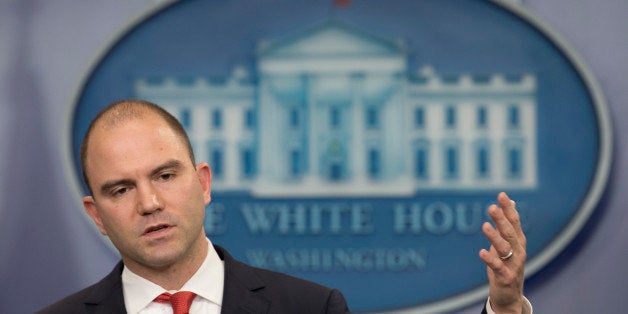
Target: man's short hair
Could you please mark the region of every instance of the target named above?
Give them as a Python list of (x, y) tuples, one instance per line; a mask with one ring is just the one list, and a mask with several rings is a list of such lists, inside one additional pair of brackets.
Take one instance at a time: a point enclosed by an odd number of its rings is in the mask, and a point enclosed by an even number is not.
[(93, 194), (86, 171), (87, 152), (92, 131), (97, 124), (104, 123), (104, 127), (114, 127), (129, 120), (142, 119), (148, 114), (155, 114), (162, 118), (171, 129), (186, 145), (190, 159), (194, 166), (195, 160), (192, 146), (188, 136), (184, 128), (178, 120), (171, 114), (156, 104), (148, 101), (135, 99), (126, 99), (112, 103), (98, 113), (89, 126), (81, 144), (80, 153), (80, 157), (81, 169), (84, 181), (91, 194)]

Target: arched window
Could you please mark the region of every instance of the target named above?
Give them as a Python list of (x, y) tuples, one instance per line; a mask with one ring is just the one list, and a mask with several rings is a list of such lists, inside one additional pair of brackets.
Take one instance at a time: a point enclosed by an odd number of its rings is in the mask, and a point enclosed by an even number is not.
[(429, 178), (429, 154), (430, 148), (429, 141), (425, 139), (421, 139), (414, 143), (414, 175), (416, 179), (424, 180)]

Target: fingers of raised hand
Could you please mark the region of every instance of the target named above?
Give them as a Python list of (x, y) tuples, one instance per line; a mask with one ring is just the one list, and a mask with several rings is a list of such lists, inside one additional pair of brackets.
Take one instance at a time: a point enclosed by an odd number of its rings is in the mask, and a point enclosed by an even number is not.
[[(518, 243), (520, 245), (524, 248), (526, 247), (526, 239), (522, 229), (520, 220), (520, 216), (517, 210), (515, 201), (511, 200), (506, 193), (502, 192), (498, 195), (498, 201), (499, 205), (502, 210), (504, 215), (509, 222), (512, 227), (514, 231), (515, 236), (517, 237)], [(496, 218), (490, 216), (494, 219)]]
[(485, 222), (482, 226), (482, 231), (491, 244), (490, 250), (480, 250), (480, 258), (494, 271), (499, 273), (503, 276), (509, 277), (518, 274), (520, 269), (522, 269), (526, 259), (526, 239), (521, 227), (519, 215), (515, 207), (516, 203), (512, 200), (503, 192), (498, 195), (498, 205), (491, 205), (488, 209), (488, 213), (494, 223), (494, 227), (490, 222)]
[[(513, 247), (517, 245), (518, 241), (517, 234), (513, 225), (506, 217), (503, 209), (498, 207), (495, 205), (491, 205), (488, 210), (488, 212), (495, 224), (495, 228), (497, 232), (497, 235), (492, 235), (494, 236), (488, 239), (494, 244), (498, 244), (502, 241), (495, 243), (493, 240), (494, 238), (499, 237), (506, 241)], [(507, 248), (504, 252), (502, 252), (502, 246), (496, 246), (496, 247), (500, 253), (506, 253), (511, 249)]]
[(485, 222), (482, 227), (483, 232), (487, 238), (491, 243), (491, 251), (494, 251), (494, 255), (497, 257), (502, 257), (508, 255), (511, 249), (513, 249), (512, 245), (506, 240), (502, 236), (499, 231), (494, 228), (489, 222)]

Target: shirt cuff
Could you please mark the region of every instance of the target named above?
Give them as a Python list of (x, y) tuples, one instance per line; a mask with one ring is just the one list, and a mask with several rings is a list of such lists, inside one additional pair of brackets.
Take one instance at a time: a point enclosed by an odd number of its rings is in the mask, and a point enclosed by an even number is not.
[[(531, 304), (529, 300), (524, 296), (523, 297), (525, 302), (524, 303), (524, 307), (522, 313), (525, 314), (533, 314), (533, 309)], [(486, 303), (486, 308), (487, 314), (496, 314), (491, 307), (490, 302), (490, 297), (488, 297)]]

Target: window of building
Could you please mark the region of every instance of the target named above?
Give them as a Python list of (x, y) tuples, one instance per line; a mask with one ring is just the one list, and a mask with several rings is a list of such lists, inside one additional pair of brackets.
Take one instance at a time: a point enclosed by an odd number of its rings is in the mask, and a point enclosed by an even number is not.
[(366, 108), (366, 124), (367, 128), (371, 129), (375, 129), (379, 128), (380, 123), (380, 119), (379, 115), (380, 113), (378, 108), (374, 106), (370, 106)]
[(490, 156), (488, 147), (482, 146), (478, 148), (477, 153), (477, 164), (476, 164), (478, 176), (483, 178), (488, 177), (490, 170)]
[(246, 129), (251, 130), (255, 127), (255, 117), (253, 109), (246, 109), (244, 112), (244, 125)]
[(289, 112), (289, 124), (291, 128), (298, 128), (300, 125), (300, 113), (298, 109), (296, 108), (291, 108)]
[(512, 129), (518, 129), (520, 126), (520, 112), (519, 107), (515, 106), (517, 105), (513, 105), (508, 108), (508, 126)]
[(182, 109), (180, 113), (180, 122), (183, 127), (187, 130), (189, 130), (191, 126), (191, 116), (190, 109), (186, 108), (184, 109)]
[(428, 149), (425, 147), (420, 147), (416, 149), (415, 154), (415, 176), (420, 179), (426, 179), (428, 176)]
[(447, 128), (452, 129), (456, 127), (456, 111), (454, 106), (447, 106), (445, 110), (445, 124)]
[(337, 129), (340, 127), (341, 123), (341, 111), (339, 107), (331, 107), (330, 110), (330, 127), (333, 129)]
[(332, 181), (339, 181), (344, 178), (343, 177), (343, 165), (342, 161), (338, 160), (333, 160), (329, 165), (329, 179)]
[(215, 129), (221, 129), (222, 127), (223, 120), (222, 117), (222, 112), (220, 109), (216, 109), (212, 111), (212, 127)]
[(458, 153), (458, 149), (455, 147), (448, 147), (445, 151), (445, 174), (446, 178), (450, 178), (450, 179), (458, 177), (459, 168)]
[(523, 165), (522, 164), (522, 152), (520, 148), (516, 147), (512, 147), (508, 149), (507, 154), (508, 159), (507, 166), (507, 173), (510, 178), (521, 178), (522, 176)]
[(425, 127), (425, 111), (424, 107), (416, 107), (414, 111), (414, 124), (417, 129), (424, 129)]
[(242, 171), (244, 177), (246, 178), (250, 178), (254, 176), (256, 171), (255, 162), (255, 155), (253, 149), (249, 148), (244, 148), (241, 153)]
[(290, 175), (293, 177), (298, 177), (301, 172), (301, 154), (299, 150), (293, 149), (290, 153)]
[(224, 172), (223, 155), (222, 149), (216, 147), (212, 147), (211, 149), (210, 147), (210, 165), (212, 172), (212, 177), (218, 179), (222, 178), (224, 176)]
[(379, 177), (381, 169), (380, 153), (379, 150), (375, 149), (370, 149), (368, 153), (368, 173), (369, 177), (374, 178), (375, 178)]
[(476, 115), (477, 126), (478, 128), (483, 129), (487, 127), (488, 119), (487, 115), (487, 111), (486, 107), (482, 106), (479, 106), (477, 110), (477, 117)]

